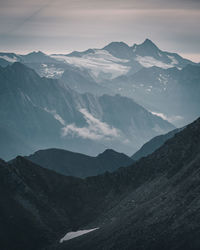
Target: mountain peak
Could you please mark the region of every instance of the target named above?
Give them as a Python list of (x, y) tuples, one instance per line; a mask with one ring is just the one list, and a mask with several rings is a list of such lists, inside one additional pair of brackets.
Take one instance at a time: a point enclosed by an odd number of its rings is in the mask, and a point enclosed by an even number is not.
[(123, 155), (127, 157), (128, 159), (128, 156), (122, 153), (120, 153), (112, 149), (107, 149), (101, 153), (96, 157), (101, 158), (108, 158), (116, 156)]
[(136, 49), (141, 48), (142, 48), (146, 50), (147, 48), (147, 50), (150, 49), (158, 49), (158, 48), (151, 40), (147, 38), (143, 43), (139, 44), (135, 44), (133, 45), (133, 49), (136, 48), (134, 49), (138, 48)]
[(129, 48), (129, 46), (125, 43), (121, 41), (122, 42), (112, 42), (105, 46), (103, 49), (113, 48), (117, 49), (115, 48), (120, 48), (124, 47)]
[(34, 51), (28, 54), (26, 55), (35, 55), (46, 56), (46, 54), (41, 51)]
[(11, 65), (7, 67), (9, 67), (15, 70), (22, 70), (20, 69), (25, 70), (29, 69), (27, 66), (20, 62), (15, 62)]
[(107, 155), (114, 154), (117, 152), (112, 149), (107, 149), (100, 154), (97, 156), (103, 155)]
[(132, 52), (131, 48), (125, 43), (123, 42), (112, 42), (110, 43), (102, 49), (105, 50), (106, 50), (111, 54), (116, 57), (121, 58), (129, 58)]
[(148, 39), (144, 39), (146, 40), (140, 45), (142, 46), (151, 47), (158, 48), (151, 40), (147, 38)]

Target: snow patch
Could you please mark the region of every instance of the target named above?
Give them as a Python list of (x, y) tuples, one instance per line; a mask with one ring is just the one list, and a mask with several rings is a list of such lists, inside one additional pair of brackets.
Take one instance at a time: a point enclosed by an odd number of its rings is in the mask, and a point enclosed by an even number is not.
[(178, 63), (178, 62), (175, 58), (174, 56), (167, 55), (167, 56), (171, 61), (172, 66), (173, 65), (177, 65)]
[(160, 74), (159, 73), (159, 77), (156, 79), (160, 80), (158, 81), (164, 85), (167, 85), (168, 81), (168, 77), (164, 75)]
[(53, 65), (49, 66), (46, 64), (41, 64), (41, 74), (39, 75), (44, 76), (48, 78), (60, 78), (64, 72), (64, 69), (60, 68), (57, 68)]
[(98, 78), (101, 73), (105, 73), (104, 78), (108, 79), (112, 79), (121, 75), (125, 74), (129, 71), (130, 67), (121, 64), (128, 62), (128, 60), (122, 59), (117, 58), (111, 55), (108, 51), (104, 50), (94, 50), (94, 53), (90, 53), (82, 56), (83, 57), (74, 57), (63, 55), (52, 55), (53, 58), (59, 61), (63, 61), (63, 62), (75, 65), (77, 67), (89, 69), (94, 77)]
[(5, 55), (1, 55), (0, 58), (1, 58), (11, 63), (17, 62), (18, 61), (16, 57), (15, 56), (11, 57)]
[(154, 66), (155, 66), (166, 69), (173, 67), (175, 65), (167, 64), (154, 58), (150, 56), (146, 56), (142, 57), (143, 56), (137, 56), (136, 58), (136, 62), (137, 61), (144, 67), (148, 68)]
[(78, 237), (85, 234), (89, 233), (98, 229), (99, 229), (98, 227), (96, 228), (85, 230), (81, 230), (73, 232), (68, 232), (61, 240), (60, 238), (60, 243), (61, 243), (68, 240)]

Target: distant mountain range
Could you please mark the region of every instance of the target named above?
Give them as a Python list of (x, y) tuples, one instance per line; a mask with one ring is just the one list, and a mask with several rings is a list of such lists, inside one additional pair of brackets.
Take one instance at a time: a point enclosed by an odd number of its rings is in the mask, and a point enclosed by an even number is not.
[(115, 151), (110, 149), (105, 150), (104, 152), (95, 157), (91, 157), (86, 155), (72, 152), (66, 150), (56, 149), (47, 149), (38, 151), (31, 155), (25, 158), (36, 164), (48, 169), (54, 170), (58, 173), (68, 176), (84, 177), (93, 176), (107, 172), (112, 172), (116, 170), (120, 167), (124, 167), (132, 164), (133, 160), (124, 154)]
[(91, 49), (81, 52), (75, 51), (69, 54), (64, 54), (47, 55), (42, 52), (32, 52), (26, 55), (19, 55), (12, 53), (0, 53), (0, 65), (4, 67), (15, 62), (20, 62), (33, 69), (42, 77), (55, 78), (60, 80), (62, 84), (68, 86), (80, 93), (85, 93), (87, 92), (98, 95), (106, 94), (113, 95), (118, 94), (132, 98), (148, 110), (158, 115), (179, 127), (184, 126), (194, 120), (200, 115), (199, 110), (200, 105), (199, 101), (200, 89), (200, 65), (189, 60), (183, 58), (177, 54), (160, 50), (151, 40), (147, 39), (143, 43), (130, 46), (122, 42), (113, 42), (101, 49)]
[(81, 52), (75, 51), (69, 54), (64, 55), (62, 54), (47, 55), (40, 51), (36, 52), (32, 52), (26, 55), (20, 55), (13, 53), (0, 53), (0, 58), (4, 65), (16, 62), (27, 64), (27, 66), (32, 67), (42, 76), (51, 77), (59, 77), (64, 71), (64, 70), (72, 65), (79, 68), (87, 70), (93, 78), (99, 82), (103, 80), (113, 79), (121, 75), (132, 74), (138, 71), (144, 67), (147, 68), (155, 66), (165, 69), (176, 67), (180, 69), (189, 64), (193, 65), (197, 65), (197, 64), (187, 59), (185, 59), (175, 53), (167, 52), (160, 50), (151, 40), (147, 39), (141, 44), (134, 44), (132, 47), (123, 42), (113, 42), (101, 49), (91, 49)]
[[(91, 155), (96, 155), (107, 148), (112, 148), (115, 150), (129, 154), (135, 151), (148, 140), (155, 136), (169, 131), (175, 128), (172, 124), (149, 112), (129, 98), (118, 95), (113, 96), (107, 95), (97, 96), (89, 93), (81, 94), (73, 90), (66, 85), (56, 79), (42, 78), (34, 71), (21, 63), (17, 62), (4, 68), (0, 67), (0, 91), (1, 95), (0, 102), (0, 130), (5, 140), (0, 140), (1, 146), (4, 150), (0, 152), (0, 156), (5, 159), (10, 159), (19, 154), (26, 155), (38, 150), (46, 148), (64, 148), (72, 151), (84, 153)], [(5, 135), (3, 131), (7, 131)]]
[[(0, 245), (2, 249), (10, 249), (15, 250), (28, 249), (32, 250), (45, 249), (81, 250), (85, 249), (128, 250), (134, 249), (155, 250), (166, 249), (175, 250), (196, 250), (200, 248), (199, 235), (200, 231), (199, 224), (200, 216), (199, 212), (200, 206), (199, 198), (200, 186), (200, 118), (178, 133), (152, 154), (138, 161), (131, 166), (119, 169), (113, 173), (107, 173), (94, 177), (89, 177), (85, 179), (64, 176), (43, 168), (22, 157), (18, 157), (10, 162), (0, 161), (0, 192), (2, 201), (0, 205)], [(82, 236), (60, 243), (61, 238), (67, 233), (79, 230), (94, 229), (97, 229)]]

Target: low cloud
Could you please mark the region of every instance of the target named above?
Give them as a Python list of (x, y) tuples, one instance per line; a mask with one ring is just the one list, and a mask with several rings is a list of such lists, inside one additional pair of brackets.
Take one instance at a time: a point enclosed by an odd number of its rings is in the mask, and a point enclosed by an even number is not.
[(62, 117), (58, 114), (57, 114), (55, 110), (49, 110), (46, 108), (44, 108), (45, 111), (53, 115), (54, 118), (58, 121), (59, 121), (60, 124), (64, 126), (65, 126), (65, 122)]
[(151, 112), (152, 114), (160, 117), (163, 119), (168, 121), (172, 123), (178, 121), (182, 120), (183, 118), (183, 117), (179, 115), (167, 116), (164, 114), (163, 113)]
[(87, 125), (88, 126), (82, 127), (77, 127), (74, 123), (66, 126), (62, 129), (63, 133), (62, 132), (63, 136), (69, 135), (69, 134), (81, 137), (86, 139), (97, 140), (105, 139), (108, 140), (116, 138), (120, 136), (120, 131), (104, 122), (103, 122), (96, 118), (90, 113), (85, 109), (80, 109), (79, 111), (82, 113), (86, 121)]

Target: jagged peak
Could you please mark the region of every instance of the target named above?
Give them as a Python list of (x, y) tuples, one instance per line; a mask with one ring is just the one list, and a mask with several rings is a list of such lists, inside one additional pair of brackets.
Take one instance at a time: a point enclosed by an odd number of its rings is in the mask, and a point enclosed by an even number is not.
[(137, 47), (141, 48), (145, 48), (146, 49), (147, 48), (148, 49), (152, 48), (150, 49), (154, 48), (152, 49), (160, 49), (154, 44), (156, 43), (153, 43), (150, 39), (146, 38), (144, 42), (140, 44), (134, 44), (132, 48), (135, 49), (137, 49)]
[(41, 51), (35, 51), (28, 53), (27, 56), (33, 55), (37, 55), (48, 56), (46, 54)]
[(146, 40), (140, 45), (147, 46), (151, 47), (149, 46), (154, 47), (158, 48), (151, 40), (147, 38), (148, 39), (144, 39)]

